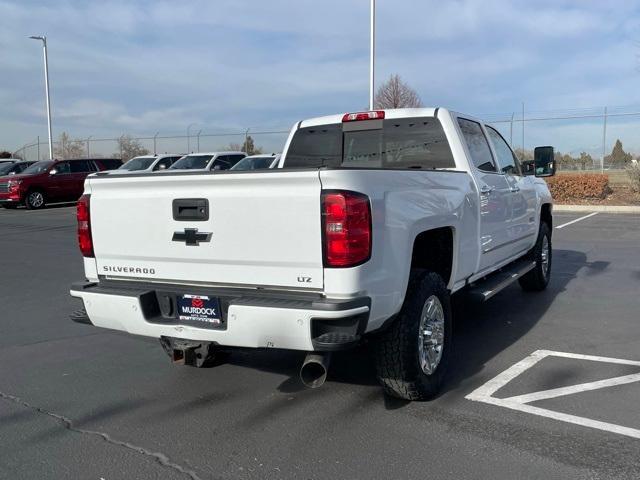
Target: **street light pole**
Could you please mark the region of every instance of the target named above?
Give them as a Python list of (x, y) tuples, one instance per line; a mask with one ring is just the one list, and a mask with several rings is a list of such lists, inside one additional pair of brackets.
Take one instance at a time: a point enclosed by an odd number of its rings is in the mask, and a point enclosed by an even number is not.
[(200, 135), (202, 131), (203, 130), (199, 130), (197, 134), (197, 151), (200, 152)]
[(371, 0), (370, 13), (370, 67), (369, 90), (369, 110), (374, 110), (374, 98), (375, 76), (375, 0)]
[(515, 115), (512, 111), (510, 126), (510, 145), (513, 149), (513, 129), (514, 115)]
[(43, 44), (44, 65), (45, 75), (46, 108), (47, 108), (48, 133), (49, 145), (49, 159), (53, 159), (52, 135), (51, 116), (50, 102), (49, 83), (48, 62), (47, 47), (46, 36), (30, 36), (29, 38), (36, 40), (41, 40)]
[(187, 154), (191, 153), (190, 148), (190, 128), (196, 124), (194, 123), (190, 124), (189, 124), (187, 128)]
[(607, 121), (607, 108), (605, 105), (604, 109), (604, 113), (603, 134), (603, 149), (601, 167), (601, 174), (604, 174), (604, 163), (606, 152), (606, 143)]
[(526, 159), (525, 158), (525, 104), (526, 103), (522, 102), (522, 160)]

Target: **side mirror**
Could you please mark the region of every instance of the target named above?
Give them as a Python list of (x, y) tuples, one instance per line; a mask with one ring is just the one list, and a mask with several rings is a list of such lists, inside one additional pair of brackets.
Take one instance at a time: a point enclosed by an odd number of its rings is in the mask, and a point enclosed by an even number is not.
[(52, 176), (57, 174), (58, 173), (56, 169), (52, 169), (49, 171), (49, 175), (53, 175)]
[(10, 171), (8, 175), (14, 175), (17, 173), (14, 171), (11, 172)]
[(556, 167), (554, 153), (554, 148), (551, 146), (544, 146), (534, 148), (534, 159), (535, 177), (547, 177), (554, 176), (556, 172)]
[(159, 164), (158, 166), (158, 170), (163, 170), (167, 169), (167, 168), (166, 164)]
[(524, 177), (525, 176), (530, 176), (535, 174), (535, 168), (534, 161), (532, 160), (526, 160), (521, 162)]

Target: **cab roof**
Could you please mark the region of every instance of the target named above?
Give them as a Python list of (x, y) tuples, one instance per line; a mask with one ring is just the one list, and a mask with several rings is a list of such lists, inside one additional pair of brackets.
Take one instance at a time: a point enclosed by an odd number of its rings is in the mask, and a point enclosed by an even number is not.
[[(375, 110), (377, 111), (385, 111), (385, 119), (393, 119), (417, 117), (434, 117), (438, 108), (436, 107), (429, 107), (427, 108), (413, 108), (393, 109)], [(337, 124), (342, 123), (344, 115), (350, 113), (358, 113), (356, 112), (345, 112), (343, 113), (313, 118), (301, 121), (298, 128), (310, 127), (320, 125)]]

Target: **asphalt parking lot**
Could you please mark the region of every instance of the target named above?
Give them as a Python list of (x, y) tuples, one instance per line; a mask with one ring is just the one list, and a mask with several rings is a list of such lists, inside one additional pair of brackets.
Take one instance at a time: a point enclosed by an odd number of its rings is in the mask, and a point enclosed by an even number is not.
[[(376, 478), (464, 479), (489, 478), (628, 479), (640, 477), (640, 424), (640, 381), (632, 380), (640, 371), (640, 310), (640, 217), (602, 213), (554, 230), (554, 255), (551, 285), (543, 294), (525, 294), (515, 284), (484, 305), (469, 305), (461, 295), (455, 300), (455, 356), (446, 391), (433, 402), (409, 403), (385, 398), (376, 383), (366, 347), (334, 356), (328, 384), (317, 390), (305, 390), (296, 378), (302, 354), (276, 351), (235, 352), (223, 366), (202, 370), (171, 365), (158, 343), (72, 323), (67, 317), (79, 304), (67, 294), (70, 283), (83, 279), (82, 261), (76, 245), (74, 207), (65, 207), (36, 211), (0, 211), (0, 478), (81, 478), (86, 479), (177, 478), (209, 479), (228, 478)], [(586, 215), (556, 213), (556, 227)], [(533, 361), (525, 360), (538, 351), (548, 352)], [(626, 383), (606, 379), (627, 378)]]

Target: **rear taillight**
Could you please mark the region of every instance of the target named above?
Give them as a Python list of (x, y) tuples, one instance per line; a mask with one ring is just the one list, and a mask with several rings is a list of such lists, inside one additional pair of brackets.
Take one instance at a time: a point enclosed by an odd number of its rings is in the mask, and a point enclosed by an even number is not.
[(385, 111), (381, 110), (379, 111), (370, 111), (364, 112), (348, 113), (343, 116), (342, 122), (346, 123), (349, 122), (359, 121), (374, 120), (381, 120), (385, 119)]
[(351, 267), (366, 262), (371, 256), (371, 212), (369, 198), (365, 195), (359, 193), (347, 191), (324, 191), (322, 195), (322, 223), (324, 242), (324, 267)]
[(94, 255), (91, 231), (90, 214), (90, 195), (82, 195), (78, 201), (77, 206), (78, 238), (79, 247), (81, 252), (84, 257), (93, 257)]

